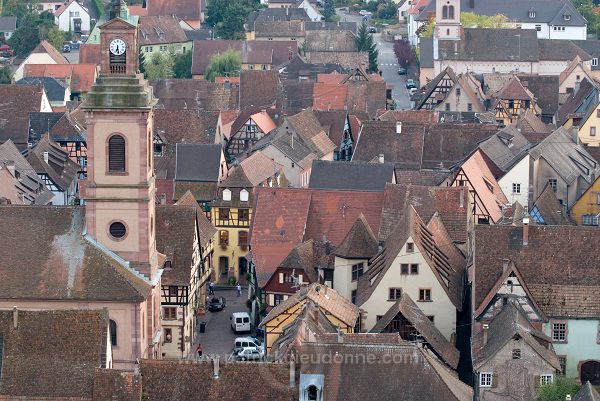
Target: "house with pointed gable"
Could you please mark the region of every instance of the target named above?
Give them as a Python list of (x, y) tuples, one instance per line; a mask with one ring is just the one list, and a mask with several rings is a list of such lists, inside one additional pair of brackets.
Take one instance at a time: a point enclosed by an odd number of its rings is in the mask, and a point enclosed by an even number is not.
[(508, 298), (504, 298), (505, 302), (489, 323), (485, 323), (482, 330), (473, 336), (472, 341), (474, 373), (477, 379), (475, 385), (477, 389), (478, 400), (490, 400), (535, 399), (539, 387), (546, 384), (552, 383), (556, 374), (561, 372), (561, 366), (552, 344), (552, 339), (537, 328), (529, 321), (527, 315), (518, 302)]
[(560, 105), (564, 104), (569, 95), (574, 94), (578, 90), (581, 83), (584, 79), (586, 79), (593, 82), (592, 72), (588, 66), (584, 64), (580, 57), (576, 56), (569, 64), (565, 70), (559, 74), (559, 103)]
[(493, 97), (492, 109), (495, 110), (497, 123), (501, 128), (511, 124), (517, 120), (518, 116), (528, 110), (537, 115), (541, 114), (541, 110), (537, 105), (537, 100), (531, 91), (523, 85), (521, 81), (517, 76), (513, 76), (497, 93), (492, 95)]
[(452, 242), (439, 214), (435, 214), (427, 223), (423, 221), (413, 206), (408, 206), (380, 252), (370, 260), (368, 267), (359, 279), (356, 303), (361, 309), (360, 327), (362, 331), (371, 330), (382, 316), (387, 313), (390, 305), (398, 300), (405, 293), (416, 302), (421, 311), (430, 319), (448, 341), (455, 342), (457, 314), (463, 309), (462, 290), (465, 258)]
[(25, 67), (30, 64), (69, 64), (68, 60), (63, 55), (48, 42), (46, 40), (42, 40), (32, 51), (18, 67), (13, 76), (14, 80), (17, 81), (23, 78), (24, 76)]
[(229, 158), (235, 158), (243, 155), (247, 152), (251, 152), (255, 143), (270, 132), (277, 127), (270, 114), (267, 110), (256, 110), (256, 108), (249, 108), (251, 109), (242, 111), (232, 124), (230, 134), (225, 146), (225, 150)]
[(451, 112), (484, 112), (485, 108), (484, 104), (486, 99), (479, 83), (472, 74), (466, 74), (456, 75), (450, 66), (448, 67), (426, 84), (423, 93), (419, 94), (419, 99), (414, 108), (418, 110), (433, 110)]
[(462, 164), (456, 172), (450, 186), (466, 187), (469, 194), (469, 205), (474, 223), (479, 224), (496, 224), (502, 217), (503, 207), (507, 205), (508, 201), (500, 186), (496, 180), (486, 161), (484, 154), (478, 149)]

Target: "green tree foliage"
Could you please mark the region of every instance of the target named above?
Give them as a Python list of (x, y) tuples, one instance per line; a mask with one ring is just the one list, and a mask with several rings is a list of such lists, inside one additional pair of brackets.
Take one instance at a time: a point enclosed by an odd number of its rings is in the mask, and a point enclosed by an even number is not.
[(9, 84), (11, 83), (12, 73), (10, 66), (11, 65), (5, 65), (1, 67), (0, 68), (0, 84)]
[(174, 69), (174, 74), (175, 78), (192, 78), (191, 68), (193, 51), (188, 51), (184, 53), (176, 56), (175, 60)]
[(329, 22), (333, 21), (334, 16), (336, 16), (334, 0), (325, 0), (324, 3), (323, 16), (325, 21)]
[(65, 36), (64, 32), (59, 30), (57, 26), (53, 25), (51, 27), (42, 31), (40, 26), (40, 39), (44, 39), (48, 41), (51, 45), (60, 51), (62, 49), (63, 43), (65, 40)]
[(365, 23), (362, 23), (358, 31), (357, 36), (355, 40), (358, 51), (364, 52), (368, 52), (369, 58), (369, 71), (374, 72), (378, 72), (378, 54), (377, 47), (373, 39), (372, 34), (368, 33), (367, 27)]
[(241, 68), (241, 56), (239, 52), (232, 49), (230, 49), (223, 53), (213, 55), (210, 59), (209, 64), (205, 72), (205, 79), (214, 82), (215, 78), (219, 76), (238, 76)]
[(34, 15), (28, 15), (11, 36), (8, 41), (10, 45), (13, 49), (17, 57), (26, 57), (40, 42), (39, 32)]
[(222, 39), (245, 39), (245, 30), (244, 25), (249, 14), (259, 8), (260, 4), (258, 0), (208, 0), (207, 7), (207, 15), (206, 24), (210, 26), (214, 26), (218, 37)]
[[(493, 16), (485, 16), (479, 15), (469, 12), (461, 12), (461, 23), (464, 28), (508, 28), (510, 24), (507, 17), (502, 14), (497, 14)], [(417, 32), (418, 35), (425, 38), (432, 37), (436, 25), (434, 17), (431, 17), (427, 24), (423, 25)]]
[(570, 394), (573, 398), (578, 391), (580, 387), (573, 379), (562, 377), (555, 377), (555, 381), (551, 384), (545, 385), (539, 388), (538, 395), (536, 401), (563, 401), (566, 399), (566, 395)]
[(386, 5), (377, 12), (377, 17), (381, 19), (385, 19), (388, 20), (392, 19), (396, 19), (398, 12), (398, 10), (395, 4), (396, 3), (391, 2), (390, 3)]
[(172, 78), (174, 75), (173, 69), (174, 71), (175, 56), (173, 51), (170, 49), (166, 52), (157, 52), (151, 55), (147, 53), (144, 57), (144, 63), (143, 63), (145, 78), (149, 80), (155, 80), (161, 78)]
[(17, 25), (20, 25), (25, 18), (31, 14), (33, 10), (37, 8), (38, 0), (4, 0), (0, 2), (3, 3), (1, 14), (3, 16), (17, 16)]

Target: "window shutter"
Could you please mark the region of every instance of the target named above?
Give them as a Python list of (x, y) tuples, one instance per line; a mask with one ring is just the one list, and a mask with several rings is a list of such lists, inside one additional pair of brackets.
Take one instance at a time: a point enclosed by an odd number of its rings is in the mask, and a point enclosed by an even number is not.
[(492, 388), (496, 388), (498, 385), (498, 373), (494, 372), (493, 374), (492, 372), (492, 381), (491, 386)]
[(280, 284), (284, 282), (284, 275), (283, 273), (279, 273), (279, 282)]
[(275, 305), (274, 298), (274, 294), (269, 294), (268, 297), (269, 301), (269, 305), (273, 306)]
[(298, 279), (299, 284), (302, 284), (303, 282), (303, 275), (301, 274), (299, 274)]
[(539, 375), (535, 375), (534, 378), (534, 386), (535, 388), (539, 388), (540, 387), (540, 383), (541, 379)]
[(125, 141), (123, 137), (119, 135), (113, 135), (109, 140), (109, 171), (114, 172), (125, 172)]
[(284, 301), (288, 299), (288, 295), (283, 295), (283, 299)]

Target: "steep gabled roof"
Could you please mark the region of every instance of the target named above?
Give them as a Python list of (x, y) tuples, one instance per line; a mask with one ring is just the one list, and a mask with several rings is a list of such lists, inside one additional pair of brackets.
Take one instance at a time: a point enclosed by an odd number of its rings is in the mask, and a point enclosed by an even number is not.
[(44, 88), (40, 85), (0, 85), (0, 112), (0, 144), (10, 139), (21, 151), (27, 147), (29, 132), (29, 112), (40, 112), (42, 105), (42, 99), (45, 94)]
[(401, 296), (377, 322), (374, 327), (370, 330), (370, 333), (379, 333), (383, 332), (393, 319), (400, 313), (413, 326), (434, 351), (444, 362), (454, 369), (457, 368), (459, 360), (459, 352), (443, 335), (407, 294), (405, 291)]
[(589, 381), (583, 384), (579, 391), (572, 400), (574, 401), (600, 401), (600, 395), (597, 390), (593, 387)]
[[(551, 186), (547, 183), (544, 189), (535, 201), (531, 213), (538, 224), (553, 225), (576, 225), (565, 212), (564, 209)], [(584, 196), (585, 193), (581, 195)]]
[(45, 53), (49, 55), (57, 64), (69, 64), (68, 60), (55, 48), (46, 40), (42, 40), (34, 49), (31, 53)]
[[(81, 167), (76, 163), (70, 159), (68, 152), (55, 142), (49, 139), (49, 135), (44, 135), (33, 150), (28, 151), (27, 160), (38, 174), (46, 174), (54, 184), (63, 192), (67, 192), (74, 180), (77, 180), (77, 175)], [(45, 158), (46, 152), (48, 155), (48, 163)]]
[(175, 176), (175, 180), (180, 181), (211, 182), (217, 182), (219, 178), (221, 170), (221, 158), (223, 150), (221, 145), (188, 144), (178, 143), (176, 146), (176, 160), (177, 166)]
[(346, 236), (339, 246), (335, 249), (334, 254), (340, 257), (350, 259), (356, 258), (361, 259), (369, 259), (374, 256), (378, 251), (378, 242), (366, 219), (362, 213), (361, 213), (350, 230), (348, 232)]
[(527, 150), (531, 145), (522, 133), (515, 127), (511, 125), (501, 130), (480, 144), (479, 147), (483, 152), (501, 171), (506, 172), (510, 170), (514, 164), (524, 156)]
[(276, 162), (259, 150), (254, 152), (240, 163), (240, 167), (244, 172), (246, 176), (251, 183), (253, 187), (258, 185), (276, 174), (281, 172), (284, 166)]
[(579, 125), (579, 121), (584, 122), (583, 118), (587, 115), (590, 110), (594, 110), (598, 102), (598, 91), (597, 84), (585, 77), (581, 82), (578, 90), (571, 94), (569, 96), (558, 110), (557, 115), (557, 124), (563, 124), (570, 118), (575, 118), (574, 125)]

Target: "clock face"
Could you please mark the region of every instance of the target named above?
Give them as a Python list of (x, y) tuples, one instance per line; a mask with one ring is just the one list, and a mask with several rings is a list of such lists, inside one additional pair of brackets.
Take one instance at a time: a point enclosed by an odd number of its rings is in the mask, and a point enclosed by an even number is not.
[(115, 55), (121, 55), (125, 53), (126, 49), (126, 43), (121, 39), (115, 39), (110, 42), (110, 44), (109, 48), (111, 53)]

